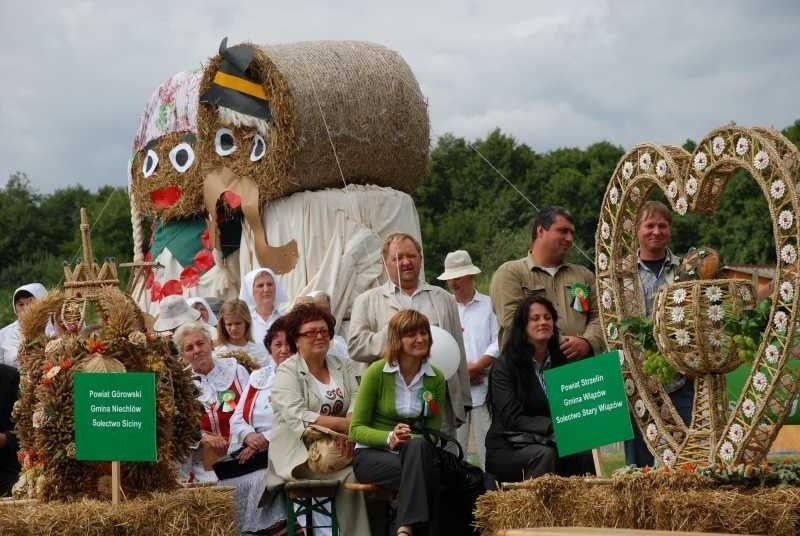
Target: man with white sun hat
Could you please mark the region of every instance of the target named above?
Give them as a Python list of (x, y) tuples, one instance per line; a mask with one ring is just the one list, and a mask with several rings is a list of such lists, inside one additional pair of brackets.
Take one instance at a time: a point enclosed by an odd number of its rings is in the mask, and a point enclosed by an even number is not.
[[(464, 424), (457, 429), (457, 439), (465, 448), (470, 444), (475, 445), (478, 458), (481, 468), (485, 468), (485, 437), (491, 421), (485, 402), (488, 389), (487, 375), (493, 360), (499, 356), (498, 335), (498, 324), (492, 306), (490, 298), (475, 289), (475, 276), (482, 271), (474, 265), (468, 252), (464, 250), (457, 250), (447, 254), (444, 263), (445, 270), (437, 279), (446, 281), (457, 303), (463, 335), (473, 405)], [(474, 444), (469, 441), (471, 432), (474, 436)]]

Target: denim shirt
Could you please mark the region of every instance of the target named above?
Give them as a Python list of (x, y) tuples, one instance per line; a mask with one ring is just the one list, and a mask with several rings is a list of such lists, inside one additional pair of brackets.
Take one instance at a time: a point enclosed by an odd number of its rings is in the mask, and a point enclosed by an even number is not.
[(654, 298), (658, 289), (665, 284), (673, 282), (680, 260), (671, 250), (667, 249), (665, 261), (658, 273), (651, 271), (643, 261), (637, 257), (638, 263), (638, 271), (642, 292), (646, 316), (651, 316)]

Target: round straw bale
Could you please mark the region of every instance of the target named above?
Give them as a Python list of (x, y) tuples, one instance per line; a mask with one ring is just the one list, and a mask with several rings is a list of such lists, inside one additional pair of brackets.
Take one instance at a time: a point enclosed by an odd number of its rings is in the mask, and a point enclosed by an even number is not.
[[(343, 176), (347, 182), (387, 186), (411, 193), (425, 172), (429, 146), (429, 123), (426, 102), (409, 67), (397, 53), (377, 44), (352, 41), (321, 41), (261, 46), (245, 44), (253, 49), (253, 57), (247, 70), (248, 78), (259, 82), (265, 93), (271, 114), (266, 155), (254, 162), (250, 157), (255, 134), (255, 128), (230, 124), (220, 119), (218, 107), (202, 100), (202, 96), (211, 87), (223, 61), (221, 54), (213, 57), (204, 72), (200, 87), (201, 101), (198, 114), (199, 152), (205, 171), (227, 167), (240, 177), (247, 177), (258, 183), (260, 204), (298, 191), (319, 189), (341, 185)], [(215, 149), (215, 135), (221, 127), (230, 128), (238, 150), (227, 156), (219, 156)]]

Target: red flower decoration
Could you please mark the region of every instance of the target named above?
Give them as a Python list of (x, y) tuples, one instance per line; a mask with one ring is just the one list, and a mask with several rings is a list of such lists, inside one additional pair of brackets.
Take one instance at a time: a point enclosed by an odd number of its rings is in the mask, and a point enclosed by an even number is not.
[(104, 341), (97, 339), (88, 339), (86, 342), (86, 346), (90, 353), (104, 354), (108, 349), (108, 345)]
[(161, 284), (158, 281), (154, 280), (150, 288), (151, 292), (151, 301), (156, 302), (160, 302), (163, 297)]
[(54, 365), (52, 362), (48, 361), (42, 365), (42, 369), (45, 373), (49, 371)]
[(172, 295), (181, 295), (183, 291), (183, 286), (182, 288), (181, 282), (176, 279), (171, 279), (164, 283), (161, 289), (162, 294), (162, 298)]
[(210, 236), (208, 229), (206, 228), (201, 234), (200, 236), (201, 242), (204, 248), (209, 249), (213, 248), (212, 247), (211, 243)]
[(60, 365), (62, 369), (67, 369), (71, 368), (73, 364), (72, 360), (67, 358), (67, 359), (62, 360), (61, 365)]
[(188, 288), (193, 287), (197, 285), (199, 281), (199, 271), (193, 266), (189, 266), (182, 271), (180, 275), (180, 281), (184, 288)]
[(205, 249), (200, 251), (195, 255), (193, 263), (201, 273), (207, 271), (214, 266), (214, 259), (212, 253), (207, 249)]

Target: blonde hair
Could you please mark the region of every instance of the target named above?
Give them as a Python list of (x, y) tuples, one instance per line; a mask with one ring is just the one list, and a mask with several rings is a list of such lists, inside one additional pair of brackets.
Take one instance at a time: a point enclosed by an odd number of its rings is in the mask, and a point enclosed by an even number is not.
[(403, 351), (402, 344), (402, 337), (424, 328), (428, 335), (428, 355), (429, 355), (433, 340), (428, 318), (423, 314), (415, 310), (409, 310), (398, 311), (389, 321), (387, 341), (384, 350), (384, 357), (387, 362), (392, 363), (397, 362)]
[(654, 200), (648, 200), (640, 207), (638, 215), (637, 226), (641, 224), (644, 219), (656, 215), (662, 216), (670, 225), (672, 222), (672, 214), (670, 209), (662, 202)]
[(246, 331), (245, 336), (248, 341), (252, 341), (251, 329), (252, 323), (252, 318), (250, 314), (249, 307), (245, 301), (237, 299), (232, 299), (224, 302), (221, 307), (218, 314), (219, 320), (217, 324), (217, 339), (219, 344), (225, 344), (230, 342), (230, 336), (224, 325), (226, 318), (238, 318), (245, 322), (246, 326)]

